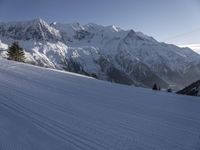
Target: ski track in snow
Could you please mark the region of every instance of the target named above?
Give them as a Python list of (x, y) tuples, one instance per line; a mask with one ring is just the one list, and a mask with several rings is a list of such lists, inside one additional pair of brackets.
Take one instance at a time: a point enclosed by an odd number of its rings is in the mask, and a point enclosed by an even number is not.
[(134, 149), (141, 150), (200, 150), (200, 98), (184, 96), (162, 92), (158, 92), (141, 88), (137, 88), (109, 83), (86, 77), (74, 74), (61, 72), (8, 61), (2, 59), (0, 62), (0, 150), (67, 150), (130, 150)]

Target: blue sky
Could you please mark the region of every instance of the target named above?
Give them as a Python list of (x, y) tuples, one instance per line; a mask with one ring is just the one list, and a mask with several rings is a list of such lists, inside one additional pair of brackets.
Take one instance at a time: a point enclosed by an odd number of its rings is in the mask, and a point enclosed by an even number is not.
[(179, 45), (197, 44), (200, 43), (200, 0), (0, 0), (0, 21), (8, 21), (29, 20), (40, 17), (49, 22), (56, 21), (65, 23), (78, 22), (85, 24), (91, 22), (104, 25), (109, 25), (113, 24), (125, 29), (133, 29), (137, 31), (141, 31), (144, 33), (152, 36), (158, 40)]

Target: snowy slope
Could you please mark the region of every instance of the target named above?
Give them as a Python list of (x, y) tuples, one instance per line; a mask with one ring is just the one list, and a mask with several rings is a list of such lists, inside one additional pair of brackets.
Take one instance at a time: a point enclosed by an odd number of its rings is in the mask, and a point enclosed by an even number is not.
[(56, 68), (87, 75), (95, 77), (99, 79), (130, 85), (136, 85), (148, 87), (152, 87), (153, 83), (158, 83), (161, 87), (166, 88), (170, 86), (181, 88), (199, 79), (200, 73), (200, 55), (187, 48), (180, 48), (176, 46), (158, 42), (154, 38), (133, 30), (124, 30), (113, 25), (109, 26), (103, 26), (92, 23), (84, 25), (79, 23), (65, 24), (54, 22), (50, 24), (39, 18), (31, 21), (3, 23), (0, 23), (0, 38), (1, 42), (0, 47), (1, 55), (5, 57), (5, 51), (12, 42), (17, 41), (26, 51), (27, 62), (33, 64), (46, 67)]
[(199, 98), (183, 96), (161, 92), (158, 92), (146, 89), (108, 83), (87, 77), (71, 73), (40, 68), (24, 64), (20, 64), (13, 62), (4, 60), (0, 60), (0, 150), (64, 150), (68, 149), (73, 150), (130, 150), (134, 149), (147, 150), (159, 150), (163, 149), (170, 150), (195, 150), (200, 149), (200, 102)]

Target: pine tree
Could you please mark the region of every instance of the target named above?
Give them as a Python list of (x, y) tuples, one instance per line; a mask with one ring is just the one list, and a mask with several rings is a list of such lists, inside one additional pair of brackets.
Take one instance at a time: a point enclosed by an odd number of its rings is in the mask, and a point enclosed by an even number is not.
[(20, 47), (18, 43), (19, 42), (14, 42), (9, 48), (7, 51), (8, 59), (11, 60), (17, 61), (20, 62), (25, 62), (25, 54), (23, 50), (24, 49)]
[(168, 87), (167, 92), (172, 92), (172, 90), (173, 89), (169, 88)]
[(152, 89), (155, 90), (159, 90), (159, 88), (157, 84), (156, 83), (154, 84)]

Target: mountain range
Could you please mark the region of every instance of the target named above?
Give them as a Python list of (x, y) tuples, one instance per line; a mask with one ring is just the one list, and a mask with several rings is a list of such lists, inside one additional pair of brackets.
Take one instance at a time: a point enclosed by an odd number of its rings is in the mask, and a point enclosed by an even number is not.
[(146, 35), (140, 32), (136, 32), (133, 30), (124, 30), (113, 25), (111, 26), (103, 26), (92, 23), (84, 25), (79, 23), (65, 24), (55, 22), (49, 23), (39, 18), (34, 20), (28, 21), (0, 23), (0, 51), (2, 57), (6, 57), (6, 51), (11, 44), (15, 41), (19, 42), (20, 46), (24, 48), (26, 56), (26, 62), (36, 65), (64, 70), (78, 73), (94, 77), (99, 79), (123, 84), (147, 87), (151, 87), (155, 82), (163, 88), (171, 87), (175, 89), (181, 88), (199, 79), (200, 73), (200, 55), (188, 48), (183, 48), (173, 45), (159, 42), (152, 37)]

